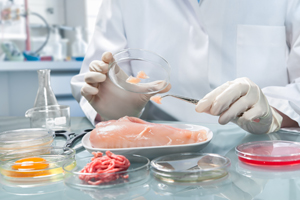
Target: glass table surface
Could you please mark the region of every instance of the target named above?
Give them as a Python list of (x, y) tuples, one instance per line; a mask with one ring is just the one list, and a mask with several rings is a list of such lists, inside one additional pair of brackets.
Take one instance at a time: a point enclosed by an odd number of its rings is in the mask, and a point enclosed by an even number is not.
[[(66, 186), (63, 181), (54, 182), (35, 187), (19, 187), (11, 185), (0, 184), (0, 199), (7, 200), (23, 199), (34, 200), (38, 199), (49, 200), (58, 200), (62, 199), (79, 200), (129, 199), (134, 200), (154, 199), (179, 200), (184, 199), (227, 200), (260, 200), (264, 199), (281, 200), (291, 200), (300, 199), (300, 166), (288, 167), (273, 167), (269, 168), (255, 167), (244, 164), (239, 161), (235, 153), (235, 147), (240, 144), (253, 141), (281, 140), (296, 141), (300, 142), (300, 132), (281, 130), (278, 132), (265, 135), (254, 135), (246, 132), (234, 124), (223, 125), (215, 124), (199, 124), (205, 126), (212, 130), (214, 136), (212, 140), (201, 152), (206, 153), (214, 153), (228, 157), (231, 161), (231, 165), (227, 176), (215, 181), (207, 182), (199, 182), (195, 184), (175, 184), (162, 182), (152, 177), (151, 174), (144, 180), (131, 184), (111, 188), (94, 190), (80, 189), (76, 189)], [(29, 120), (22, 117), (0, 117), (0, 132), (16, 129), (25, 128), (29, 128)], [(78, 134), (85, 130), (93, 127), (86, 118), (71, 118), (71, 131)], [(86, 150), (76, 153), (76, 159), (91, 155)], [(65, 141), (63, 138), (55, 138), (55, 145), (62, 146)], [(179, 122), (167, 122), (170, 123), (181, 123)]]

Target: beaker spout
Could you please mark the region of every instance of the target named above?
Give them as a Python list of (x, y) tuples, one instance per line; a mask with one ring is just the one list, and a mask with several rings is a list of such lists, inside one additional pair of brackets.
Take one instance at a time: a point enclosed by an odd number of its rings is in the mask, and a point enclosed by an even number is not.
[(31, 118), (32, 117), (33, 109), (33, 108), (30, 109), (25, 112), (25, 117), (27, 118)]

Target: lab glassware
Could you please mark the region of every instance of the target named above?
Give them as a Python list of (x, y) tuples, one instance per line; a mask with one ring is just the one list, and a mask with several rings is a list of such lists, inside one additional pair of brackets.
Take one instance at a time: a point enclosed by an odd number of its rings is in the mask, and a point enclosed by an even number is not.
[(53, 57), (55, 61), (62, 61), (63, 59), (63, 47), (61, 41), (61, 39), (58, 28), (55, 28), (53, 44)]
[(69, 106), (61, 105), (52, 105), (50, 106), (44, 106), (32, 108), (26, 111), (25, 116), (26, 117), (30, 118), (30, 124), (31, 128), (45, 128), (53, 130), (65, 130), (69, 131), (70, 129), (70, 108)]
[(12, 151), (19, 149), (32, 147), (36, 147), (51, 146), (53, 143), (55, 136), (54, 131), (40, 128), (29, 128), (27, 129), (23, 129), (11, 130), (3, 132), (0, 133), (0, 155)]
[[(150, 160), (146, 157), (134, 154), (122, 154), (130, 161), (130, 167), (125, 171), (97, 173), (98, 172), (85, 173), (81, 171), (87, 164), (91, 162), (92, 156), (84, 157), (76, 160), (77, 166), (70, 170), (71, 161), (66, 162), (63, 168), (65, 176), (64, 181), (67, 186), (74, 188), (83, 189), (81, 188), (90, 189), (101, 189), (113, 187), (118, 187), (122, 185), (126, 185), (138, 182), (144, 180), (149, 176), (150, 164)], [(97, 184), (92, 184), (89, 182), (94, 182), (102, 180), (110, 176), (120, 177), (111, 181)]]
[(249, 165), (262, 166), (285, 166), (300, 165), (300, 143), (298, 142), (279, 140), (274, 140), (272, 141), (257, 141), (245, 143), (240, 145), (235, 148), (236, 153), (240, 161), (244, 163)]
[[(170, 74), (171, 68), (168, 62), (164, 58), (157, 54), (153, 52), (147, 50), (139, 49), (125, 49), (113, 55), (113, 59), (111, 63), (110, 61), (108, 75), (110, 79), (114, 84), (120, 88), (130, 92), (145, 94), (153, 94), (163, 90), (167, 87), (170, 81)], [(128, 82), (128, 78), (131, 76), (136, 78), (139, 72), (143, 72), (148, 76), (145, 78), (141, 78), (139, 83), (135, 84)]]
[(211, 181), (223, 178), (228, 175), (228, 169), (231, 164), (230, 160), (226, 157), (217, 154), (205, 153), (181, 153), (177, 154), (174, 154), (162, 156), (152, 160), (151, 163), (151, 172), (156, 179), (166, 182), (171, 183), (187, 183), (207, 181)]
[(83, 59), (87, 50), (87, 46), (88, 46), (86, 42), (84, 41), (82, 36), (81, 27), (76, 27), (76, 35), (75, 40), (72, 44), (72, 56), (75, 60), (80, 58)]
[(62, 167), (66, 162), (70, 163), (64, 167), (70, 170), (76, 166), (75, 155), (76, 151), (68, 147), (46, 146), (38, 147), (20, 149), (13, 151), (8, 152), (0, 156), (0, 168), (1, 178), (5, 179), (6, 181), (18, 183), (41, 181), (46, 182), (63, 180), (62, 179), (64, 176)]
[(37, 71), (39, 84), (37, 95), (34, 103), (34, 107), (38, 107), (52, 105), (58, 105), (57, 101), (50, 84), (50, 71), (52, 70), (46, 69), (42, 70), (39, 70)]

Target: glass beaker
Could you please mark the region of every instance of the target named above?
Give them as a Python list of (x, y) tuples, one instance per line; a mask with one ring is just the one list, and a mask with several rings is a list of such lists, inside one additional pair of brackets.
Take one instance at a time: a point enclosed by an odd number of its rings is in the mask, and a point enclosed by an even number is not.
[(37, 70), (38, 76), (39, 85), (36, 98), (34, 103), (34, 107), (38, 107), (52, 105), (58, 105), (56, 98), (50, 85), (50, 71), (52, 70), (46, 69), (42, 70)]
[(70, 124), (71, 126), (70, 119), (70, 108), (69, 106), (61, 105), (52, 105), (50, 106), (45, 106), (32, 108), (26, 111), (25, 116), (25, 117), (30, 118), (30, 124), (31, 128), (45, 128), (53, 130), (63, 130), (70, 131)]

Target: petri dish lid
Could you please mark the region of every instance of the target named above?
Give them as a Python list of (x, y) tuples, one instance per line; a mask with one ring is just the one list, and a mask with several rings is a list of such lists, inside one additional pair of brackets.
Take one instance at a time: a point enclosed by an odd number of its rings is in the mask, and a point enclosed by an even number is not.
[(257, 165), (275, 166), (290, 165), (300, 164), (300, 142), (295, 142), (279, 140), (275, 140), (273, 141), (258, 141), (246, 143), (240, 145), (236, 147), (236, 153), (240, 161), (248, 164)]
[(219, 179), (224, 177), (228, 174), (227, 169), (230, 165), (230, 160), (227, 158), (217, 154), (203, 153), (182, 153), (178, 154), (173, 154), (160, 157), (155, 159), (151, 161), (152, 172), (154, 173), (155, 177), (168, 182), (193, 182), (214, 180)]
[[(109, 70), (108, 75), (111, 81), (118, 87), (124, 90), (135, 93), (148, 94), (153, 94), (163, 90), (167, 87), (170, 81), (170, 76), (171, 68), (168, 62), (164, 58), (157, 54), (153, 52), (147, 50), (139, 49), (126, 49), (113, 54), (113, 61), (109, 65)], [(128, 80), (129, 76), (136, 78), (141, 82), (134, 83), (130, 83), (126, 80)], [(144, 72), (147, 78), (138, 78), (139, 72)]]
[(0, 133), (0, 154), (5, 153), (8, 151), (17, 149), (24, 148), (39, 146), (47, 146), (51, 145), (54, 139), (55, 135), (54, 131), (48, 129), (38, 128), (30, 128), (28, 129), (22, 129), (7, 131)]

